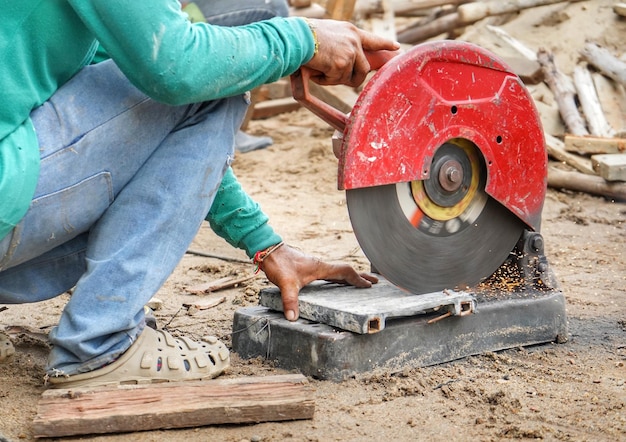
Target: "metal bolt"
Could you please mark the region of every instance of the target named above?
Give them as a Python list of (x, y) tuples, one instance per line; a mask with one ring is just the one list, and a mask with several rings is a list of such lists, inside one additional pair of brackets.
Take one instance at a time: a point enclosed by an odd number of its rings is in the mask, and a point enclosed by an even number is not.
[(458, 161), (454, 160), (447, 160), (441, 167), (439, 173), (439, 182), (442, 188), (447, 191), (452, 192), (458, 190), (461, 184), (463, 179), (463, 175), (462, 166)]
[(449, 181), (453, 183), (456, 183), (460, 181), (461, 175), (459, 170), (453, 167), (448, 167), (446, 171), (446, 174)]

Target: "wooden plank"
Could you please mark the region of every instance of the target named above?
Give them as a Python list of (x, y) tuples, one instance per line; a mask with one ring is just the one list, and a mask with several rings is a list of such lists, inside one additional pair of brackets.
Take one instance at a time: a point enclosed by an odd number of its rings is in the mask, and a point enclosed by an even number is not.
[(321, 86), (313, 82), (309, 82), (309, 90), (312, 95), (344, 113), (350, 113), (358, 98), (359, 94), (351, 87), (342, 85), (330, 86)]
[(288, 97), (292, 97), (290, 77), (284, 77), (272, 83), (263, 85), (258, 88), (259, 92), (258, 102), (268, 100), (279, 99)]
[(608, 154), (619, 153), (626, 153), (626, 139), (622, 138), (607, 138), (599, 137), (566, 135), (564, 138), (564, 148), (566, 151), (578, 153), (582, 155)]
[(272, 117), (280, 114), (297, 110), (301, 107), (301, 104), (296, 101), (293, 97), (286, 97), (286, 98), (264, 101), (257, 103), (254, 108), (252, 119), (262, 119)]
[(589, 159), (567, 152), (564, 147), (564, 143), (559, 139), (548, 134), (544, 134), (546, 143), (546, 148), (548, 153), (552, 158), (565, 163), (573, 167), (580, 172), (590, 175), (596, 175), (592, 167)]
[(36, 438), (47, 437), (61, 437), (92, 434), (119, 433), (162, 429), (185, 428), (219, 424), (231, 424), (310, 419), (314, 413), (314, 403), (312, 390), (305, 376), (298, 374), (283, 375), (141, 385), (111, 387), (64, 389), (51, 389), (44, 392), (38, 404), (37, 414), (33, 424), (33, 432)]
[(626, 181), (626, 154), (605, 154), (601, 155), (595, 155), (591, 157), (593, 168), (601, 177), (608, 181)]
[(322, 6), (318, 4), (313, 3), (308, 7), (298, 8), (291, 6), (289, 8), (289, 16), (294, 16), (312, 18), (323, 19), (326, 15), (326, 9)]
[(326, 7), (327, 17), (333, 19), (337, 20), (350, 21), (352, 17), (355, 8), (356, 0), (328, 0), (326, 3)]

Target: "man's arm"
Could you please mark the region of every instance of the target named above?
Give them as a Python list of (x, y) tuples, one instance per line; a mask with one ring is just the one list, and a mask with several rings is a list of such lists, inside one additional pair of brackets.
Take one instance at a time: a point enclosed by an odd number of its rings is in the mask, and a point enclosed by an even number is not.
[[(298, 295), (301, 288), (315, 280), (324, 280), (361, 287), (369, 287), (379, 280), (372, 275), (357, 272), (348, 264), (329, 264), (285, 244), (275, 249), (259, 263), (259, 268), (263, 270), (268, 279), (280, 289), (286, 319), (293, 321), (298, 320)], [(230, 167), (223, 179), (213, 204), (206, 218), (215, 232), (233, 246), (244, 249), (249, 257), (253, 257), (257, 252), (268, 249), (281, 242), (281, 237), (277, 235), (268, 223), (268, 218), (262, 211), (259, 205), (250, 198), (242, 189)]]
[(347, 22), (327, 20), (305, 20), (298, 17), (276, 18), (243, 26), (231, 27), (214, 26), (206, 23), (191, 23), (178, 0), (127, 1), (123, 0), (67, 0), (82, 21), (133, 84), (153, 99), (174, 105), (202, 102), (243, 93), (262, 84), (275, 81), (294, 72), (303, 64), (319, 73), (312, 78), (322, 84), (345, 84), (356, 86), (362, 83), (370, 69), (363, 51), (398, 50), (397, 43), (364, 31)]
[(209, 222), (211, 227), (216, 234), (224, 239), (233, 246), (244, 250), (251, 259), (257, 251), (265, 249), (280, 242), (281, 238), (268, 223), (269, 219), (256, 202), (243, 190), (232, 169), (229, 166), (223, 178), (211, 208), (205, 219)]

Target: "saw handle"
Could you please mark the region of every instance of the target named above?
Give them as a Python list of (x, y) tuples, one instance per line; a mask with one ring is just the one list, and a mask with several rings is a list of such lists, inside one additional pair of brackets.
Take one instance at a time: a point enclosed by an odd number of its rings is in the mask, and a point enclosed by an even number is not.
[[(306, 108), (326, 122), (336, 130), (343, 132), (347, 124), (348, 116), (325, 102), (310, 94), (309, 89), (309, 80), (312, 76), (313, 70), (302, 66), (298, 71), (291, 75), (291, 85), (293, 97)], [(399, 51), (390, 51), (383, 50), (379, 51), (365, 51), (366, 57), (370, 65), (371, 70), (377, 70), (394, 57), (399, 54)]]

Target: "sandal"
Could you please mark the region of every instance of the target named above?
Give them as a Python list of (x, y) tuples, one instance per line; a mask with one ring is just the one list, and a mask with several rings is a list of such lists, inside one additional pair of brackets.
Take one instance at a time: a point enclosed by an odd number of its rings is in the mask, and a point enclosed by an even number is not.
[(0, 333), (0, 363), (8, 359), (11, 355), (15, 354), (15, 349), (11, 341), (7, 335), (3, 333)]
[(55, 388), (81, 387), (86, 386), (91, 387), (107, 385), (140, 384), (180, 381), (211, 379), (220, 375), (229, 367), (230, 357), (228, 349), (217, 338), (210, 336), (202, 338), (202, 342), (197, 342), (185, 337), (175, 338), (167, 332), (146, 327), (134, 344), (114, 362), (101, 368), (85, 373), (73, 375), (50, 376), (47, 380)]

